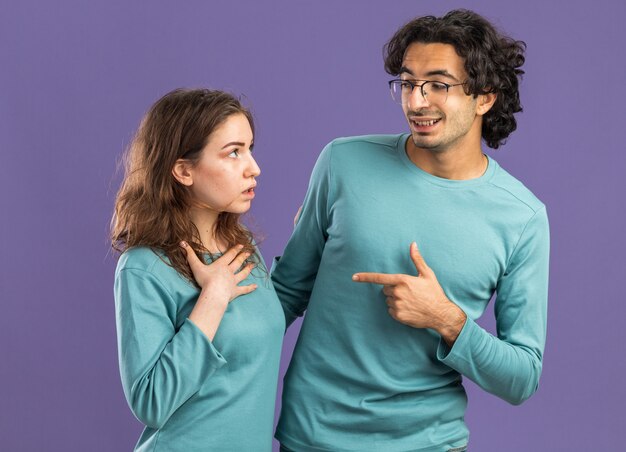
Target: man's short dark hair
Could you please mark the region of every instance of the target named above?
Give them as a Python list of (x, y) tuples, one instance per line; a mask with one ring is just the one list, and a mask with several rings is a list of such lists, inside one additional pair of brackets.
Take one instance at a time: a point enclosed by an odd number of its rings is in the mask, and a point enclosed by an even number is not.
[(430, 16), (416, 18), (399, 29), (384, 48), (385, 71), (397, 77), (400, 73), (405, 52), (408, 46), (414, 42), (451, 44), (455, 49), (457, 54), (464, 59), (464, 66), (468, 76), (464, 87), (466, 94), (480, 95), (490, 93), (497, 93), (497, 98), (491, 110), (483, 116), (482, 137), (489, 147), (497, 149), (516, 128), (515, 113), (522, 111), (519, 96), (519, 79), (524, 72), (520, 68), (524, 62), (525, 43), (500, 34), (487, 20), (472, 11), (459, 9), (451, 11), (441, 18)]

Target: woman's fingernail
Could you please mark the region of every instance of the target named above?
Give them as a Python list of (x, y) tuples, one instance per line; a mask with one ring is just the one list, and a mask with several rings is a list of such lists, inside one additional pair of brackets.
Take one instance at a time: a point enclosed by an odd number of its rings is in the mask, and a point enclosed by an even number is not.
[(186, 248), (187, 244), (185, 241), (181, 241), (179, 245), (183, 248)]

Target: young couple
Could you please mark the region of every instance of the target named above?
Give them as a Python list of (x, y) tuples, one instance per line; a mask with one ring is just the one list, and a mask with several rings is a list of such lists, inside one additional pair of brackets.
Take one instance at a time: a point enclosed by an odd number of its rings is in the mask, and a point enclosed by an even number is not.
[[(285, 451), (465, 451), (469, 435), (464, 419), (467, 398), (461, 380), (463, 375), (510, 403), (519, 404), (536, 392), (541, 369), (546, 327), (549, 238), (545, 205), (482, 151), (480, 142), (497, 149), (517, 126), (513, 115), (521, 110), (518, 87), (525, 44), (498, 33), (486, 20), (471, 11), (455, 10), (442, 17), (422, 16), (401, 27), (385, 46), (385, 70), (396, 78), (389, 82), (392, 98), (401, 105), (411, 133), (344, 138), (331, 141), (318, 158), (293, 236), (270, 275), (251, 234), (238, 220), (250, 207), (260, 170), (253, 157), (254, 127), (252, 116), (231, 94), (208, 90), (175, 90), (157, 101), (146, 115), (128, 152), (126, 174), (116, 202), (112, 228), (113, 246), (122, 252), (114, 279), (121, 377), (126, 397), (135, 416), (146, 426), (135, 450), (224, 451), (270, 451), (281, 343), (286, 325), (307, 312), (284, 384), (283, 407), (276, 436)], [(494, 293), (497, 337), (475, 324)]]

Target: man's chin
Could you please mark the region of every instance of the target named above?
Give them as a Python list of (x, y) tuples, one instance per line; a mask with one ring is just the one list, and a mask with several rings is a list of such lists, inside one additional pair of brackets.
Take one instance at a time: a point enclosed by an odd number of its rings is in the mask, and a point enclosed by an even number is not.
[(417, 148), (434, 152), (438, 152), (442, 151), (441, 147), (441, 143), (437, 140), (433, 139), (429, 139), (421, 135), (412, 134), (412, 139), (413, 145)]

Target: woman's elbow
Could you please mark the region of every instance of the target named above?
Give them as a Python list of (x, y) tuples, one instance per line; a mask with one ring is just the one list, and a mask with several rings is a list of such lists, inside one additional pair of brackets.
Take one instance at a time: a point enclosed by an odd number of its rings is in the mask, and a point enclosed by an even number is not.
[(132, 412), (138, 420), (148, 428), (156, 429), (160, 429), (164, 426), (168, 419), (168, 417), (160, 415), (157, 413), (135, 409), (131, 407)]
[(134, 415), (141, 423), (150, 428), (157, 429), (161, 429), (170, 417), (170, 413), (166, 410), (155, 400), (153, 396), (135, 393), (130, 396), (129, 403), (130, 408)]

